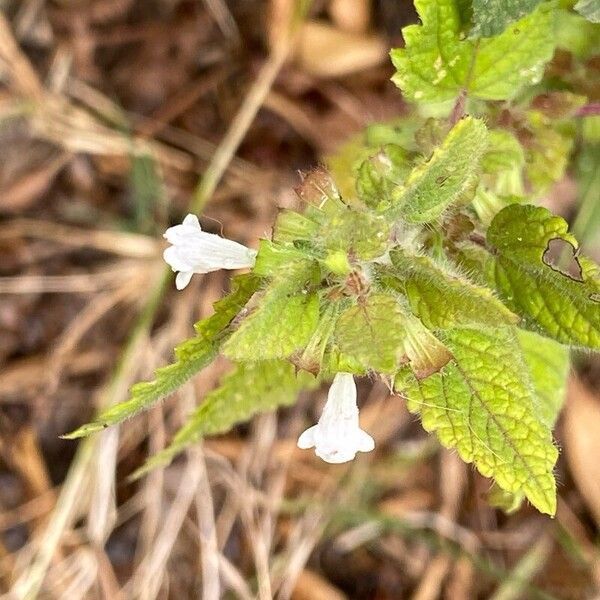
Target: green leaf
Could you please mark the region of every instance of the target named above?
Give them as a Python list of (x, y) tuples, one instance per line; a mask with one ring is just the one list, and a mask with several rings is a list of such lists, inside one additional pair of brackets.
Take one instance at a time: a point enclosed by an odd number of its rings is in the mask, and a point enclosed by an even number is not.
[(207, 435), (221, 434), (228, 431), (236, 424), (247, 420), (258, 413), (273, 410), (279, 406), (291, 405), (296, 399), (298, 392), (304, 388), (314, 387), (314, 380), (308, 375), (296, 376), (293, 365), (284, 361), (270, 360), (237, 365), (233, 371), (225, 376), (219, 387), (208, 394), (198, 408), (194, 411), (185, 424), (176, 434), (171, 444), (164, 450), (151, 457), (145, 464), (131, 476), (135, 479), (156, 467), (168, 465), (178, 453)]
[(558, 456), (549, 427), (540, 420), (535, 411), (536, 401), (514, 332), (506, 327), (493, 331), (462, 328), (443, 332), (442, 341), (455, 357), (441, 372), (421, 381), (415, 380), (404, 390), (410, 411), (420, 414), (424, 429), (435, 432), (444, 447), (455, 448), (463, 460), (473, 463), (484, 476), (493, 477), (502, 489), (513, 494), (523, 493), (539, 511), (553, 515), (556, 510), (556, 498), (555, 483), (552, 471)]
[(454, 126), (443, 142), (433, 153), (429, 160), (412, 171), (403, 185), (395, 190), (395, 204), (389, 211), (394, 215), (400, 214), (408, 222), (419, 223), (429, 222), (436, 219), (450, 206), (462, 200), (471, 190), (474, 194), (479, 168), (479, 162), (485, 150), (487, 141), (487, 130), (482, 120), (466, 116)]
[(600, 0), (579, 0), (574, 7), (575, 10), (589, 21), (593, 23), (600, 23)]
[(332, 251), (341, 250), (363, 260), (371, 260), (384, 254), (387, 248), (390, 233), (388, 224), (383, 217), (369, 213), (347, 209), (333, 216), (325, 223), (321, 234), (323, 243), (327, 250)]
[(273, 242), (283, 244), (292, 244), (298, 240), (311, 241), (318, 229), (319, 225), (318, 221), (314, 220), (303, 214), (290, 210), (284, 210), (279, 213), (274, 227), (273, 236)]
[(416, 129), (420, 126), (419, 120), (413, 115), (394, 120), (389, 123), (376, 123), (366, 128), (362, 134), (355, 136), (336, 150), (334, 154), (326, 157), (326, 162), (345, 201), (354, 197), (356, 193), (356, 179), (358, 171), (364, 161), (375, 155), (385, 147), (392, 146), (405, 150), (409, 156), (417, 150), (414, 137)]
[(583, 17), (578, 14), (565, 10), (557, 10), (557, 20), (559, 24), (557, 28), (556, 44), (558, 48), (570, 53), (579, 60), (590, 58), (600, 53), (600, 28)]
[(404, 348), (412, 371), (417, 380), (424, 379), (439, 371), (452, 359), (452, 355), (448, 349), (424, 326), (420, 319), (412, 315), (405, 315), (405, 326), (406, 334), (404, 342)]
[(336, 322), (340, 313), (342, 303), (328, 301), (323, 303), (322, 315), (316, 328), (310, 340), (300, 355), (291, 358), (292, 363), (298, 368), (317, 375), (323, 370), (324, 355), (330, 340), (333, 334)]
[(485, 173), (494, 174), (506, 170), (519, 169), (523, 167), (525, 162), (525, 157), (523, 148), (515, 136), (506, 130), (498, 129), (489, 130), (488, 145), (487, 150), (482, 158), (481, 163), (482, 168)]
[(545, 424), (550, 427), (554, 426), (565, 399), (567, 379), (570, 366), (570, 356), (568, 348), (550, 339), (529, 331), (518, 330), (518, 339), (527, 366), (530, 374), (538, 402), (538, 412)]
[(564, 344), (600, 349), (600, 272), (597, 266), (588, 259), (576, 253), (578, 249), (578, 242), (568, 232), (568, 224), (561, 217), (553, 216), (547, 209), (528, 205), (510, 205), (497, 214), (487, 232), (487, 240), (497, 254), (496, 259), (492, 264), (492, 276), (497, 288), (510, 308), (524, 317), (526, 325)]
[(409, 170), (408, 163), (408, 154), (403, 148), (393, 145), (387, 145), (379, 152), (362, 163), (357, 172), (356, 179), (356, 188), (358, 196), (369, 208), (384, 210), (389, 207), (392, 201), (392, 191), (403, 181)]
[[(524, 330), (518, 330), (518, 340), (522, 350), (525, 362), (531, 376), (537, 402), (536, 413), (548, 427), (553, 428), (565, 399), (567, 379), (570, 365), (569, 349), (552, 340)], [(500, 509), (509, 514), (519, 509), (524, 499), (524, 494), (520, 492), (513, 494), (503, 490), (494, 484), (488, 494), (488, 502), (493, 506)]]
[(172, 364), (156, 369), (154, 381), (136, 383), (130, 390), (130, 398), (126, 401), (115, 405), (102, 412), (90, 423), (84, 425), (63, 437), (69, 439), (83, 437), (123, 421), (148, 408), (161, 399), (170, 394), (203, 368), (212, 362), (218, 353), (221, 342), (228, 333), (228, 328), (231, 322), (247, 302), (259, 286), (260, 279), (251, 273), (232, 278), (232, 293), (214, 304), (215, 311), (212, 316), (195, 324), (197, 337), (186, 340), (175, 348), (176, 361)]
[(273, 242), (265, 239), (261, 239), (259, 245), (259, 250), (253, 272), (258, 275), (266, 277), (285, 276), (290, 273), (293, 277), (295, 272), (302, 269), (302, 263), (307, 264), (313, 258), (305, 252), (297, 249), (292, 245), (285, 245)]
[[(578, 207), (577, 216), (573, 224), (573, 233), (589, 248), (598, 248), (600, 244), (600, 201), (598, 201), (598, 191), (600, 187), (600, 139), (594, 143), (588, 143), (584, 144), (577, 156), (576, 171), (578, 187)], [(597, 123), (600, 125), (600, 118)]]
[(473, 27), (471, 31), (471, 37), (487, 37), (499, 34), (504, 31), (507, 25), (521, 18), (534, 10), (536, 6), (540, 3), (540, 0), (473, 0)]
[(400, 307), (394, 297), (386, 294), (372, 294), (358, 304), (347, 309), (342, 313), (337, 321), (334, 336), (335, 343), (341, 352), (353, 358), (365, 368), (383, 373), (395, 373), (404, 353), (403, 344), (405, 334), (404, 327), (404, 318)]
[(399, 279), (404, 282), (405, 292), (409, 300), (412, 312), (430, 329), (449, 328), (465, 325), (480, 325), (490, 327), (513, 324), (519, 319), (497, 299), (496, 299), (488, 288), (477, 286), (464, 277), (442, 269), (426, 256), (410, 256), (400, 250), (391, 251), (391, 259)]
[(544, 64), (551, 59), (554, 48), (554, 4), (544, 2), (533, 12), (511, 25), (502, 33), (494, 37), (480, 40), (463, 39), (461, 18), (455, 0), (415, 0), (415, 4), (423, 25), (410, 25), (402, 30), (406, 48), (392, 50), (391, 59), (397, 71), (392, 79), (408, 99), (424, 103), (441, 102), (456, 99), (464, 90), (469, 96), (485, 100), (502, 100), (514, 98), (523, 86), (537, 83), (542, 77)]
[(229, 338), (223, 346), (222, 352), (229, 358), (238, 361), (253, 361), (287, 357), (308, 343), (317, 325), (319, 316), (319, 300), (317, 294), (308, 292), (304, 289), (296, 289), (293, 278), (276, 284), (265, 292), (260, 298), (256, 298), (256, 304), (248, 315), (242, 321), (239, 327)]
[(525, 173), (530, 185), (532, 196), (539, 197), (553, 184), (563, 178), (568, 164), (574, 141), (574, 130), (559, 126), (555, 120), (551, 120), (536, 111), (530, 111), (529, 120), (526, 126), (526, 132), (528, 139), (525, 145), (525, 152), (526, 164)]

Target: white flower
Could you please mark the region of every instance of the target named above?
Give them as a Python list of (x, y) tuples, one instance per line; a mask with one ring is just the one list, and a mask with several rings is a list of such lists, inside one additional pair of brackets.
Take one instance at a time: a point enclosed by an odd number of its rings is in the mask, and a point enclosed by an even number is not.
[(234, 241), (202, 231), (197, 217), (192, 214), (188, 214), (181, 224), (168, 228), (163, 237), (167, 239), (172, 245), (165, 250), (163, 254), (164, 259), (174, 271), (179, 271), (176, 277), (176, 286), (179, 291), (186, 287), (194, 273), (205, 273), (221, 269), (235, 269), (255, 266), (256, 251)]
[(356, 401), (357, 393), (353, 375), (348, 373), (337, 373), (328, 393), (328, 398), (319, 422), (302, 433), (299, 438), (297, 444), (299, 448), (304, 449), (315, 447), (315, 454), (328, 463), (343, 463), (354, 459), (357, 452), (368, 452), (374, 450), (374, 439), (359, 427), (359, 412)]

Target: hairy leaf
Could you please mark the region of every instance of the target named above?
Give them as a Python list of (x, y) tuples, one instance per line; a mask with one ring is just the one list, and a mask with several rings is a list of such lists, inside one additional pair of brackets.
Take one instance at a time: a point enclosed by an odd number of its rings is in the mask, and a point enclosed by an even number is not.
[(262, 276), (294, 277), (295, 273), (303, 269), (302, 263), (306, 264), (312, 259), (307, 253), (297, 249), (292, 244), (280, 244), (264, 239), (260, 240), (259, 250), (253, 272)]
[(414, 0), (423, 25), (410, 25), (403, 29), (405, 48), (392, 50), (391, 57), (397, 71), (392, 80), (410, 100), (422, 102), (440, 102), (456, 99), (463, 91), (470, 96), (486, 100), (500, 100), (513, 98), (520, 90), (523, 85), (537, 83), (542, 76), (544, 64), (552, 57), (554, 46), (554, 4), (543, 3), (532, 13), (522, 18), (497, 36), (479, 40), (463, 39), (461, 17), (455, 0)]
[(334, 339), (340, 351), (352, 357), (365, 368), (385, 373), (394, 373), (397, 369), (398, 365), (403, 354), (404, 322), (401, 310), (395, 298), (385, 294), (374, 294), (358, 304), (347, 309), (340, 315), (335, 328)]
[(404, 282), (405, 291), (413, 313), (418, 316), (425, 325), (431, 329), (448, 328), (464, 325), (481, 325), (489, 327), (496, 327), (503, 324), (513, 324), (519, 319), (493, 296), (489, 289), (475, 285), (466, 278), (446, 272), (426, 256), (411, 256), (399, 250), (391, 252), (391, 259), (400, 280)]
[(408, 173), (408, 154), (403, 148), (393, 145), (387, 145), (376, 154), (364, 161), (358, 169), (356, 177), (356, 188), (358, 196), (368, 207), (381, 210), (388, 208), (392, 201), (392, 192), (403, 180)]
[(317, 221), (303, 214), (289, 210), (284, 210), (279, 213), (274, 227), (273, 238), (273, 243), (292, 244), (297, 240), (312, 240), (319, 225)]
[[(546, 425), (552, 428), (556, 421), (565, 399), (567, 379), (570, 363), (569, 349), (548, 338), (542, 337), (535, 333), (523, 330), (518, 330), (518, 340), (522, 350), (525, 362), (529, 370), (537, 401), (537, 413)], [(494, 484), (488, 494), (488, 502), (493, 506), (501, 509), (509, 514), (519, 509), (524, 499), (524, 494), (520, 492), (514, 494), (503, 490)]]
[(473, 26), (471, 30), (471, 37), (487, 37), (499, 34), (511, 23), (521, 18), (527, 14), (533, 11), (540, 2), (540, 0), (473, 0)]
[(137, 478), (154, 468), (168, 464), (178, 453), (207, 435), (213, 435), (226, 432), (236, 424), (248, 420), (255, 414), (293, 403), (301, 389), (314, 386), (314, 381), (309, 375), (297, 376), (291, 363), (273, 360), (239, 364), (232, 372), (225, 376), (219, 387), (208, 394), (200, 405), (189, 418), (186, 423), (176, 434), (171, 444), (164, 450), (150, 458), (143, 467), (134, 473), (132, 477)]
[(330, 219), (323, 227), (322, 236), (324, 246), (329, 250), (341, 250), (363, 260), (370, 260), (380, 256), (385, 253), (388, 244), (389, 232), (389, 226), (383, 217), (369, 213), (350, 210), (344, 210)]
[[(273, 285), (257, 301), (256, 305), (242, 321), (240, 326), (229, 338), (223, 346), (223, 352), (228, 358), (238, 361), (253, 361), (287, 357), (306, 344), (317, 326), (319, 314), (319, 301), (317, 295), (296, 287), (297, 280), (295, 276)], [(308, 272), (304, 269), (305, 279)]]
[(492, 276), (496, 286), (510, 308), (523, 316), (528, 327), (540, 331), (562, 343), (591, 348), (600, 348), (600, 273), (598, 267), (586, 258), (575, 254), (578, 250), (578, 242), (567, 232), (568, 226), (562, 217), (553, 216), (547, 209), (528, 205), (511, 205), (502, 210), (494, 219), (487, 233), (488, 242), (495, 250), (497, 255), (492, 268)]
[(395, 204), (389, 211), (395, 215), (400, 214), (405, 220), (415, 223), (422, 223), (434, 220), (441, 215), (444, 210), (461, 199), (470, 189), (474, 194), (479, 168), (479, 163), (487, 144), (487, 130), (482, 120), (469, 117), (465, 117), (455, 125), (443, 142), (433, 153), (429, 160), (412, 171), (404, 184), (395, 191)]
[(536, 401), (514, 332), (511, 328), (501, 328), (494, 331), (461, 328), (444, 332), (442, 340), (455, 357), (441, 372), (421, 381), (415, 380), (404, 389), (410, 411), (420, 414), (424, 429), (434, 431), (444, 446), (456, 449), (463, 460), (473, 463), (483, 475), (494, 478), (501, 488), (513, 494), (524, 493), (534, 506), (544, 513), (554, 514), (556, 509), (555, 483), (552, 471), (558, 456), (549, 428), (536, 413)]
[(258, 287), (260, 279), (251, 273), (235, 277), (232, 281), (233, 291), (227, 296), (214, 304), (215, 313), (210, 317), (194, 324), (198, 336), (187, 340), (176, 347), (175, 352), (176, 362), (156, 370), (154, 381), (136, 383), (130, 390), (130, 398), (101, 412), (93, 421), (64, 436), (69, 439), (82, 437), (119, 423), (146, 409), (178, 388), (213, 360), (219, 351), (219, 347), (226, 335), (230, 323), (244, 306)]

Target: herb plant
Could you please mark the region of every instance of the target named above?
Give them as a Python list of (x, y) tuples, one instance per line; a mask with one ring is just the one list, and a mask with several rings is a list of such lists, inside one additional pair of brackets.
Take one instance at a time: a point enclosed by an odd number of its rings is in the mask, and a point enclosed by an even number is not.
[(170, 243), (164, 257), (177, 274), (177, 288), (185, 287), (194, 273), (248, 267), (250, 272), (232, 277), (231, 293), (215, 304), (213, 315), (195, 324), (196, 335), (175, 348), (175, 363), (158, 370), (153, 381), (135, 384), (129, 400), (109, 409), (68, 437), (79, 437), (123, 421), (171, 393), (223, 353), (234, 365), (219, 387), (208, 394), (167, 448), (150, 459), (138, 473), (168, 462), (182, 449), (207, 435), (221, 433), (257, 413), (295, 402), (299, 391), (333, 380), (321, 421), (303, 433), (298, 444), (331, 462), (343, 462), (374, 447), (373, 439), (359, 427), (354, 376), (381, 377), (421, 420), (424, 428), (495, 482), (504, 505), (517, 506), (525, 497), (543, 513), (556, 513), (556, 486), (553, 470), (559, 453), (551, 434), (562, 402), (570, 348), (600, 350), (600, 268), (582, 254), (564, 219), (537, 205), (553, 183), (562, 178), (579, 136), (590, 102), (568, 78), (542, 76), (565, 32), (557, 33), (557, 21), (571, 27), (581, 60), (600, 36), (595, 28), (585, 41), (574, 30), (599, 17), (589, 2), (578, 2), (583, 17), (548, 0), (414, 0), (421, 22), (403, 29), (405, 48), (392, 50), (393, 80), (413, 108), (396, 122), (374, 125), (328, 160), (328, 166), (307, 173), (298, 189), (303, 210), (281, 210), (270, 238), (261, 240), (257, 251), (203, 231), (193, 214), (164, 234)]

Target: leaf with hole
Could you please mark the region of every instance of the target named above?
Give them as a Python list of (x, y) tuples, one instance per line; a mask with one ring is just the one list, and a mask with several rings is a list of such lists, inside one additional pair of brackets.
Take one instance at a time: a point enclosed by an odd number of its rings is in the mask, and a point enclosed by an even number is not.
[(547, 209), (528, 205), (510, 205), (497, 214), (487, 232), (487, 240), (496, 255), (491, 267), (491, 276), (495, 286), (507, 304), (513, 311), (522, 316), (527, 327), (565, 344), (596, 349), (600, 348), (600, 268), (590, 260), (579, 254), (577, 241), (568, 232), (568, 224), (560, 217), (552, 215)]

